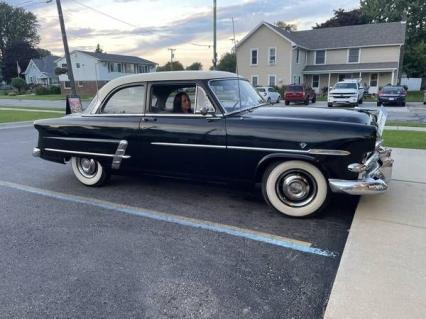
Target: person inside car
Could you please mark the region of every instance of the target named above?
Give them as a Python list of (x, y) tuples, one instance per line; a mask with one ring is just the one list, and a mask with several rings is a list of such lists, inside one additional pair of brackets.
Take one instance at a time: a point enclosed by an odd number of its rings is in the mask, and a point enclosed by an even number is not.
[(173, 104), (173, 112), (176, 113), (193, 113), (192, 109), (191, 108), (191, 102), (189, 97), (187, 93), (183, 92), (179, 92), (181, 93), (176, 94)]

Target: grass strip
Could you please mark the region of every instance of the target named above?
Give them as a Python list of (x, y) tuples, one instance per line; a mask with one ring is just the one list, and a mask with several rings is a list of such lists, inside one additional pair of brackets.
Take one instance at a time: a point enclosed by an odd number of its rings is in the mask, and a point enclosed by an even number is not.
[(385, 130), (383, 136), (384, 141), (384, 145), (390, 147), (404, 148), (417, 149), (426, 149), (426, 132), (410, 131), (405, 131)]
[(52, 118), (56, 118), (61, 117), (61, 114), (60, 114), (56, 112), (44, 112), (46, 111), (40, 112), (18, 111), (0, 110), (0, 123), (18, 122), (23, 121), (32, 121), (40, 119)]

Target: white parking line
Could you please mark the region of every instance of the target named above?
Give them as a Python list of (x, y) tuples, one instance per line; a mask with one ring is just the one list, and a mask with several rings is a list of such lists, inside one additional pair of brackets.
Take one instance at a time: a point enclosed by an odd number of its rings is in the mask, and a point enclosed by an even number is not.
[(0, 107), (0, 110), (9, 111), (18, 111), (33, 112), (50, 113), (56, 113), (65, 114), (65, 111), (51, 110), (36, 109), (20, 108), (16, 108)]
[(219, 233), (223, 233), (237, 237), (244, 238), (277, 246), (302, 252), (327, 257), (335, 257), (336, 253), (330, 251), (312, 247), (311, 243), (251, 230), (243, 228), (222, 224), (160, 212), (143, 209), (126, 205), (119, 204), (107, 201), (90, 198), (57, 192), (15, 183), (4, 181), (0, 181), (0, 186), (6, 187), (52, 198), (70, 202), (83, 204), (105, 209), (116, 211), (123, 213), (146, 218), (202, 229)]

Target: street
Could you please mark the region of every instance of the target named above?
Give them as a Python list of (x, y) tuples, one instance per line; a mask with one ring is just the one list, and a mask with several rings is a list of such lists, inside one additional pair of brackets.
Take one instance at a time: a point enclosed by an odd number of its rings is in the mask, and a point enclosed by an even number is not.
[(334, 196), (325, 211), (315, 217), (302, 219), (287, 218), (273, 211), (264, 203), (259, 190), (237, 188), (229, 186), (142, 176), (113, 176), (109, 184), (100, 188), (88, 188), (80, 184), (73, 175), (70, 166), (48, 162), (30, 156), (38, 136), (32, 126), (8, 128), (4, 125), (0, 130), (0, 145), (4, 151), (0, 160), (0, 224), (2, 228), (0, 239), (2, 282), (0, 289), (0, 312), (4, 317), (33, 318), (67, 317), (178, 318), (317, 318), (323, 315), (333, 283), (357, 203), (358, 197)]

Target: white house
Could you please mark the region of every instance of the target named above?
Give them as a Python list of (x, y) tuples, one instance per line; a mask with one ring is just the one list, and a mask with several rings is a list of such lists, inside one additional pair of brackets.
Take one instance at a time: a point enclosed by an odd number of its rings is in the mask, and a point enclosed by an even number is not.
[(57, 87), (59, 84), (59, 79), (57, 75), (56, 76), (54, 71), (56, 67), (55, 61), (60, 57), (54, 56), (47, 56), (37, 59), (31, 59), (26, 69), (23, 73), (25, 75), (25, 79), (27, 84), (34, 84), (46, 86), (56, 85)]
[[(79, 95), (94, 95), (104, 84), (113, 79), (124, 75), (140, 73), (156, 72), (157, 63), (148, 60), (133, 56), (90, 52), (76, 50), (70, 53), (74, 79), (76, 81), (77, 91)], [(70, 84), (67, 74), (59, 75), (62, 95), (70, 94)], [(65, 56), (56, 60), (57, 67), (67, 68)]]

